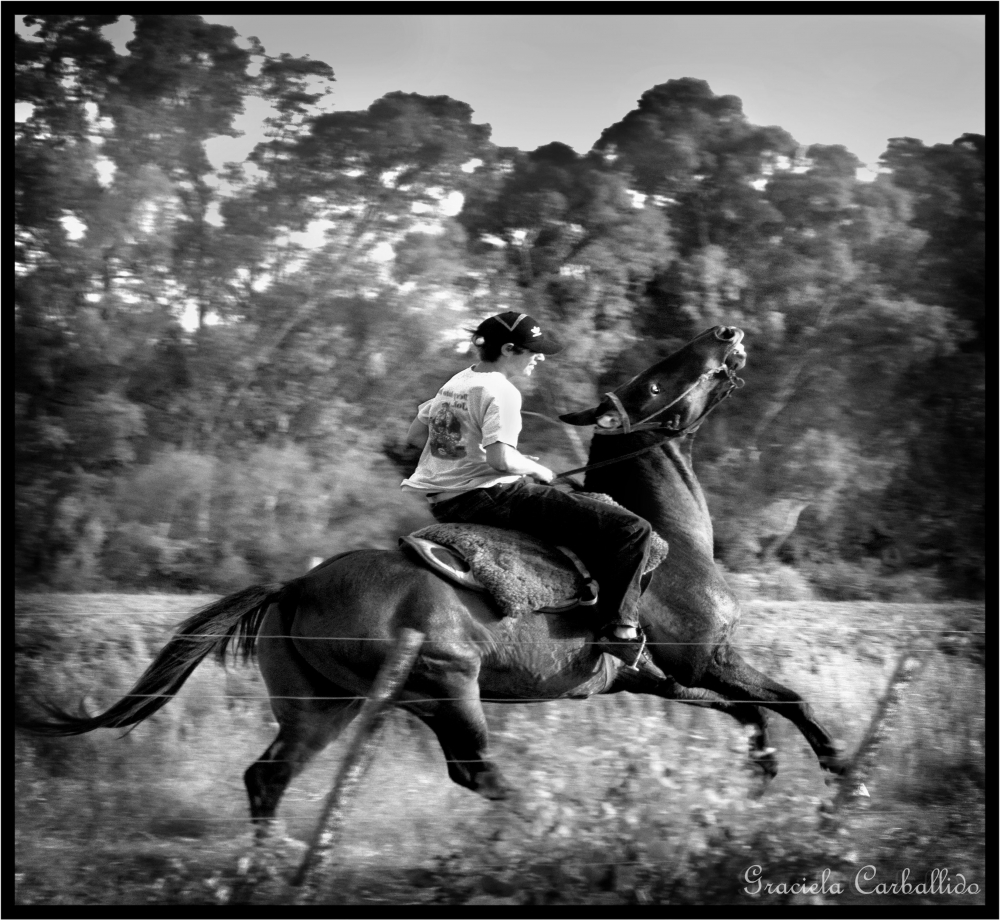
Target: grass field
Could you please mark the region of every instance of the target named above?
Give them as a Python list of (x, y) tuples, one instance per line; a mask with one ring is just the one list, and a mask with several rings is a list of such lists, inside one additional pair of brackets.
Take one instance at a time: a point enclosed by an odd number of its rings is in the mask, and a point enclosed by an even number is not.
[[(858, 798), (838, 824), (826, 824), (821, 808), (832, 792), (803, 738), (781, 718), (771, 720), (781, 772), (766, 788), (746, 765), (746, 738), (736, 723), (716, 713), (631, 695), (518, 706), (488, 705), (496, 761), (522, 791), (518, 807), (489, 803), (450, 782), (434, 737), (404, 712), (391, 715), (372, 769), (345, 815), (347, 837), (325, 889), (328, 903), (493, 905), (672, 904), (985, 904), (987, 861), (985, 847), (985, 612), (983, 606), (749, 601), (736, 643), (751, 662), (809, 698), (822, 722), (853, 749), (862, 737), (904, 644), (916, 634), (926, 649), (922, 670), (909, 686), (868, 786), (870, 798)], [(16, 902), (21, 905), (98, 904), (222, 904), (230, 898), (239, 861), (251, 844), (242, 773), (273, 739), (274, 727), (256, 670), (205, 662), (167, 707), (125, 736), (112, 730), (64, 740), (15, 735)], [(20, 595), (16, 600), (17, 706), (42, 698), (97, 711), (124, 693), (169, 635), (170, 627), (210, 598), (160, 595)], [(318, 812), (345, 747), (342, 738), (292, 784), (281, 811), (290, 839), (279, 846), (279, 873), (254, 893), (259, 903), (280, 903), (289, 897), (283, 879), (295, 869)]]

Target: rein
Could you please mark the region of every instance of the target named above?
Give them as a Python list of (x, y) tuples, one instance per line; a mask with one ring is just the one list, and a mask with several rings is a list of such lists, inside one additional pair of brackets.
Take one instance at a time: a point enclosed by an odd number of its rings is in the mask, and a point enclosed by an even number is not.
[(577, 486), (569, 477), (579, 473), (584, 473), (591, 470), (627, 460), (649, 452), (663, 444), (664, 441), (675, 434), (672, 432), (667, 434), (662, 438), (642, 448), (624, 455), (586, 465), (559, 473), (552, 481), (553, 483), (562, 480), (568, 481), (571, 485)]

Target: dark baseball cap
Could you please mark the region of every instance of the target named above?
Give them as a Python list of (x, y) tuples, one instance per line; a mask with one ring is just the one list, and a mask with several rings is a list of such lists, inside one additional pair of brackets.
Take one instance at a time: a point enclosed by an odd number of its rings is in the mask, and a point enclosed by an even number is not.
[(561, 351), (563, 347), (551, 334), (543, 331), (537, 320), (527, 314), (510, 311), (487, 318), (475, 329), (474, 342), (480, 337), (501, 344), (510, 343), (532, 352), (551, 356)]

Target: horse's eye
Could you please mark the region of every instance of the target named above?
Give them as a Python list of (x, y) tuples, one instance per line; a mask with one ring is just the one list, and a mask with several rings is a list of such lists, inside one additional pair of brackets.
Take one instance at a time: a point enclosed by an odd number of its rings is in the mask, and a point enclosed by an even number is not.
[(661, 392), (661, 388), (658, 384), (654, 382), (649, 385), (650, 394), (655, 396)]

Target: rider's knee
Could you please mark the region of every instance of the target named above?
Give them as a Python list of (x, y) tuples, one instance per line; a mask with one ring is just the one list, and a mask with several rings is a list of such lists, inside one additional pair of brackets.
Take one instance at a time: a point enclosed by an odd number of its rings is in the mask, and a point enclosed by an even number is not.
[(652, 534), (653, 530), (651, 525), (646, 519), (636, 515), (632, 515), (631, 517), (623, 522), (622, 531), (637, 543), (644, 543), (648, 541)]

